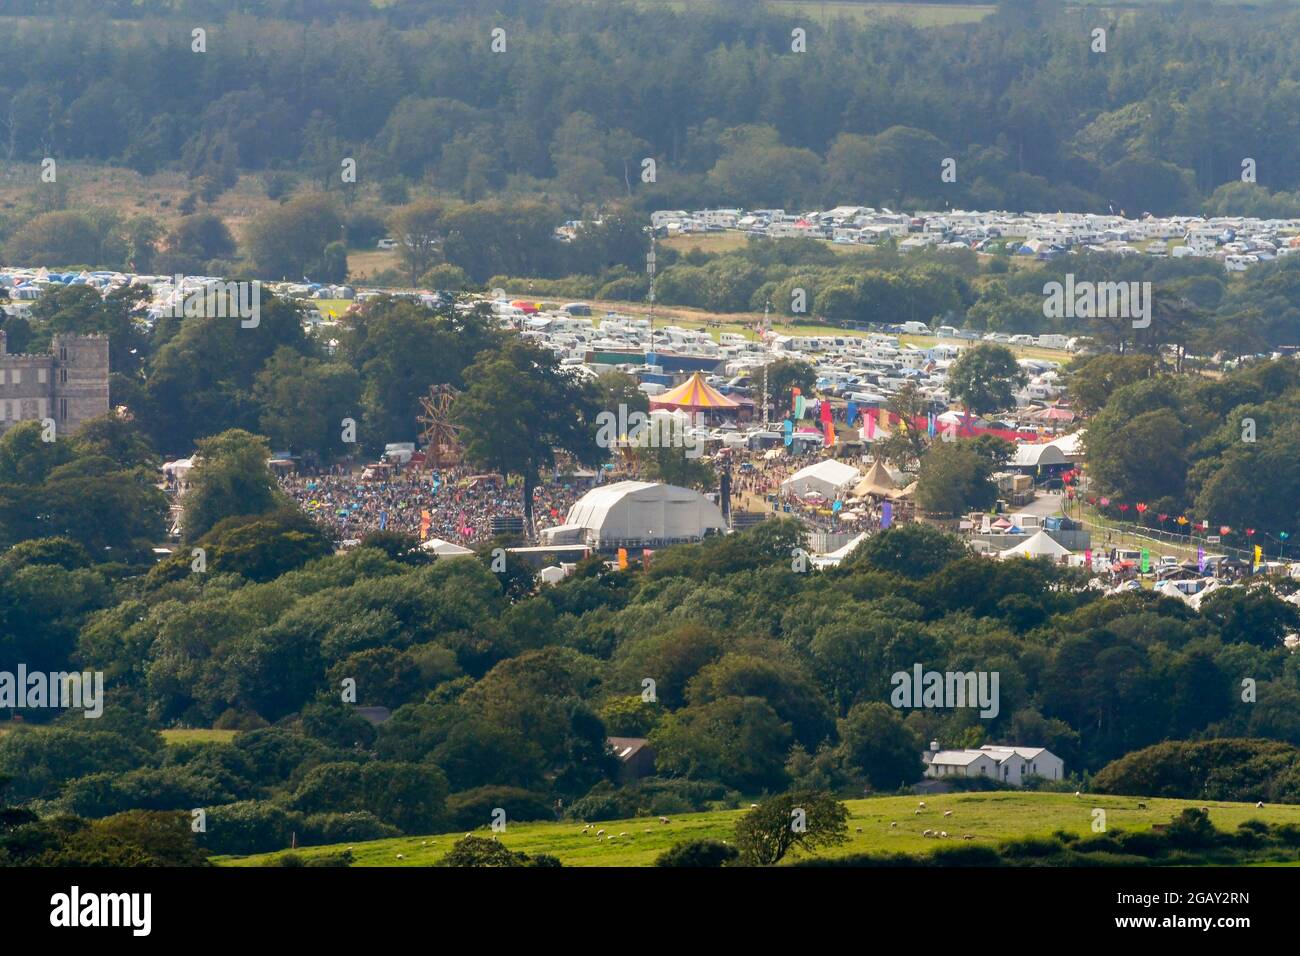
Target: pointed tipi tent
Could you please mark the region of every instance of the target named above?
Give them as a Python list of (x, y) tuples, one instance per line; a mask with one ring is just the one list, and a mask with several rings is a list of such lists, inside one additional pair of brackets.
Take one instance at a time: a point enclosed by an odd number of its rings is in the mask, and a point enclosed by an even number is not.
[(881, 461), (876, 460), (863, 478), (854, 486), (852, 494), (856, 497), (864, 497), (871, 495), (878, 497), (890, 497), (898, 487)]

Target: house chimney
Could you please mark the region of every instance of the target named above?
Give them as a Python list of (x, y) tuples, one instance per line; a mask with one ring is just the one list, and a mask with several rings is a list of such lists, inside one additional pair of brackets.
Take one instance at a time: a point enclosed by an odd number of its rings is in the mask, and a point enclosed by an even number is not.
[(930, 750), (935, 753), (939, 752), (940, 748), (939, 742), (936, 740), (932, 740), (930, 743)]

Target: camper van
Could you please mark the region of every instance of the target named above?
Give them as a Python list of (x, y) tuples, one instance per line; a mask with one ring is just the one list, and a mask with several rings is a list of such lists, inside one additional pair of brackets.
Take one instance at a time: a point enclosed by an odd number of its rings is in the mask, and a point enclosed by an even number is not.
[(916, 335), (927, 335), (932, 334), (928, 324), (917, 321), (910, 321), (901, 323), (900, 327), (905, 334)]

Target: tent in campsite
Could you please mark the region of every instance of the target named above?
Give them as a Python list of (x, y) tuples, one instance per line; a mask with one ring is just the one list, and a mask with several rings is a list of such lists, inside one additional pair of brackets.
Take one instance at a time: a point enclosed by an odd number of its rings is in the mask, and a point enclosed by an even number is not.
[(1069, 556), (1071, 552), (1052, 538), (1044, 531), (1040, 531), (1015, 547), (1000, 552), (999, 556), (1004, 559), (1019, 557), (1048, 557), (1054, 560)]
[(827, 459), (801, 469), (782, 482), (781, 487), (783, 493), (802, 497), (815, 493), (827, 498), (833, 498), (842, 489), (859, 478), (860, 473), (857, 468), (832, 459)]

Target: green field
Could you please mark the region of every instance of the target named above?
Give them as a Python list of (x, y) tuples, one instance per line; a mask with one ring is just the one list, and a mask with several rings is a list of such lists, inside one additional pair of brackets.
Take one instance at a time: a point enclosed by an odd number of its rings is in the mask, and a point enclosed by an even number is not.
[[(848, 801), (850, 842), (818, 855), (833, 857), (869, 852), (927, 853), (939, 847), (970, 843), (992, 846), (1011, 837), (1046, 836), (1057, 830), (1090, 835), (1094, 808), (1106, 810), (1108, 829), (1139, 830), (1166, 823), (1185, 807), (1209, 806), (1211, 821), (1221, 830), (1233, 830), (1246, 820), (1300, 823), (1300, 806), (1270, 806), (1260, 809), (1251, 804), (1126, 797), (1000, 791), (926, 796), (927, 808), (917, 816), (918, 797), (885, 797)], [(693, 838), (732, 839), (735, 822), (746, 809), (674, 815), (666, 826), (653, 817), (597, 823), (584, 833), (582, 823), (569, 821), (509, 825), (499, 838), (511, 850), (555, 855), (567, 866), (647, 866), (674, 843)], [(419, 837), (405, 837), (351, 845), (356, 866), (428, 866), (438, 861), (464, 832)], [(264, 854), (245, 857), (217, 857), (216, 863), (228, 866), (261, 866), (281, 854)], [(295, 850), (303, 858), (337, 853), (350, 845), (336, 845)], [(950, 839), (942, 840), (921, 836), (924, 829), (947, 830)], [(476, 834), (493, 835), (485, 825)], [(605, 837), (594, 835), (603, 828)]]

